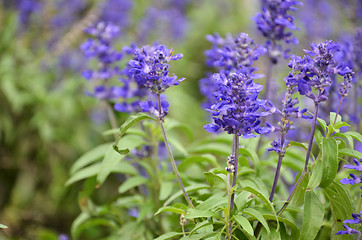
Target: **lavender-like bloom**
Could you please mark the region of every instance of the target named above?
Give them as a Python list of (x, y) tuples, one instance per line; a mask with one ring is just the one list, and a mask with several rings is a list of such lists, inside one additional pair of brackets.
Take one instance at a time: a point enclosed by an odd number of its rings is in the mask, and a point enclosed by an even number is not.
[(29, 24), (29, 19), (33, 13), (38, 12), (40, 11), (42, 6), (38, 1), (32, 0), (20, 0), (17, 5), (17, 7), (19, 11), (19, 17), (20, 23), (26, 25), (28, 22)]
[(349, 227), (345, 224), (343, 224), (343, 226), (346, 230), (347, 231), (340, 230), (342, 231), (338, 231), (335, 235), (340, 235), (349, 234), (347, 235), (358, 234), (359, 236), (359, 231), (356, 230)]
[(273, 128), (269, 123), (267, 127), (260, 127), (261, 120), (258, 118), (266, 116), (276, 111), (271, 102), (257, 99), (259, 93), (262, 89), (262, 85), (254, 83), (252, 79), (248, 78), (245, 74), (239, 73), (234, 73), (227, 77), (223, 74), (214, 74), (215, 83), (218, 87), (218, 91), (214, 92), (214, 96), (217, 100), (217, 103), (213, 104), (209, 110), (212, 113), (214, 122), (213, 124), (208, 124), (204, 126), (205, 130), (213, 133), (221, 129), (231, 134), (236, 134), (237, 136), (250, 137), (254, 137), (254, 132), (261, 134), (267, 133), (273, 130)]
[(254, 19), (260, 32), (267, 38), (266, 46), (268, 49), (268, 53), (274, 63), (276, 63), (278, 57), (281, 53), (282, 49), (279, 42), (283, 41), (287, 43), (292, 43), (297, 44), (299, 40), (287, 29), (294, 30), (298, 29), (294, 24), (294, 17), (288, 14), (288, 12), (296, 10), (295, 5), (302, 5), (301, 1), (293, 0), (264, 0), (263, 2), (262, 11), (256, 15)]
[(133, 0), (108, 0), (103, 4), (102, 8), (102, 12), (100, 18), (101, 21), (106, 22), (111, 22), (116, 25), (120, 27), (122, 29), (128, 26), (129, 26), (130, 22), (131, 22), (130, 15), (133, 4)]
[[(328, 100), (329, 88), (331, 86), (334, 76), (338, 74), (344, 76), (347, 74), (352, 74), (352, 70), (342, 64), (337, 62), (334, 55), (339, 49), (339, 45), (330, 40), (319, 44), (312, 43), (311, 45), (312, 51), (304, 50), (307, 55), (302, 58), (298, 56), (292, 56), (291, 60), (288, 65), (292, 70), (290, 77), (295, 79), (298, 84), (298, 90), (300, 94), (312, 99), (316, 104)], [(316, 96), (312, 91), (312, 87), (318, 91)]]
[(207, 58), (207, 63), (210, 67), (214, 67), (227, 76), (232, 72), (236, 72), (245, 74), (254, 79), (256, 76), (252, 75), (256, 68), (252, 66), (253, 62), (259, 58), (259, 57), (267, 52), (265, 48), (254, 43), (253, 39), (252, 39), (245, 33), (241, 33), (234, 39), (229, 35), (224, 39), (218, 34), (211, 35), (207, 35), (207, 40), (213, 44), (212, 49), (205, 51), (205, 54)]
[[(358, 177), (355, 175), (351, 173), (350, 176), (352, 179), (345, 178), (340, 181), (343, 184), (350, 184), (352, 185), (357, 184), (362, 182), (362, 174)], [(362, 159), (358, 160), (354, 159), (354, 161), (355, 165), (349, 164), (344, 165), (344, 168), (357, 170), (358, 171), (362, 172), (362, 166), (360, 162), (362, 162)]]
[(169, 67), (168, 63), (172, 60), (179, 60), (184, 56), (181, 54), (172, 55), (174, 50), (167, 49), (165, 45), (158, 45), (156, 44), (152, 46), (147, 45), (142, 48), (135, 51), (134, 54), (134, 59), (129, 61), (130, 74), (131, 74), (139, 85), (150, 89), (153, 93), (159, 94), (163, 92), (168, 88), (173, 85), (178, 85), (184, 78), (179, 79), (174, 75), (169, 77)]

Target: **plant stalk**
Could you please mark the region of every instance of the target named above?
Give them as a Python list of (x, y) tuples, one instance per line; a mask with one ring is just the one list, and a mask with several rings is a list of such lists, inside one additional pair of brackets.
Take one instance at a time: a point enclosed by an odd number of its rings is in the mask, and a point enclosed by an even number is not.
[(188, 195), (182, 182), (182, 180), (178, 171), (177, 166), (172, 153), (166, 134), (165, 129), (163, 123), (163, 119), (161, 118), (162, 114), (160, 95), (161, 94), (157, 94), (158, 107), (159, 113), (159, 123), (161, 128), (164, 141), (170, 158), (172, 167), (177, 178), (177, 180), (185, 198), (189, 205), (189, 207), (194, 208), (194, 207)]
[(318, 112), (319, 104), (315, 102), (315, 109), (313, 119), (311, 132), (309, 138), (308, 147), (306, 157), (305, 164), (303, 172), (306, 172), (309, 160), (312, 147), (316, 125)]
[(343, 98), (345, 97), (341, 96), (339, 104), (337, 109), (335, 118), (333, 124), (334, 125), (336, 123), (337, 119), (340, 109), (340, 108), (342, 104)]
[(286, 133), (282, 132), (281, 137), (281, 151), (279, 154), (277, 166), (271, 191), (269, 199), (271, 203), (273, 200), (273, 199), (276, 189), (278, 181), (280, 175), (280, 171), (283, 157), (284, 157), (285, 151), (285, 146), (284, 148), (285, 140), (285, 134)]

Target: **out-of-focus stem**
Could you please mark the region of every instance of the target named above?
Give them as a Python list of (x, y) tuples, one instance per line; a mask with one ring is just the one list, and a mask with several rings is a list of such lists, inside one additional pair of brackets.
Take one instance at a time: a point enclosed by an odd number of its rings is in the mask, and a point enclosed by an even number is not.
[(314, 137), (315, 130), (317, 119), (319, 104), (317, 103), (315, 103), (315, 109), (313, 119), (311, 132), (309, 138), (308, 147), (306, 157), (305, 164), (303, 172), (306, 172), (309, 160), (312, 147), (312, 145)]
[[(233, 188), (236, 184), (237, 178), (238, 165), (238, 161), (239, 137), (236, 133), (234, 136), (234, 142), (235, 140), (234, 147), (234, 155), (235, 159), (234, 160), (234, 164), (235, 170), (233, 174), (233, 181), (232, 186)], [(234, 202), (235, 192), (233, 192), (231, 198), (231, 211), (233, 210)]]
[(333, 124), (335, 124), (337, 120), (338, 115), (340, 110), (340, 108), (342, 104), (343, 98), (345, 97), (341, 96), (339, 104), (337, 109), (335, 118)]
[(276, 189), (276, 188), (278, 181), (280, 173), (281, 163), (282, 165), (282, 160), (284, 156), (285, 152), (285, 146), (284, 148), (285, 140), (285, 134), (286, 133), (282, 132), (281, 137), (281, 143), (280, 141), (281, 147), (281, 152), (279, 154), (277, 166), (275, 175), (271, 191), (269, 199), (271, 203), (272, 202)]
[(191, 208), (195, 208), (194, 207), (186, 191), (176, 165), (172, 152), (169, 145), (163, 123), (162, 115), (162, 111), (161, 104), (160, 94), (157, 94), (158, 107), (159, 113), (159, 121), (158, 121), (160, 125), (164, 141), (169, 155), (174, 172), (177, 178), (177, 180), (185, 198)]
[[(114, 114), (113, 110), (109, 102), (105, 101), (105, 102), (107, 113), (110, 123), (112, 129), (118, 128), (116, 118)], [(117, 135), (115, 132), (113, 135), (115, 139), (117, 139)]]
[(270, 59), (267, 66), (266, 78), (265, 87), (265, 100), (271, 100), (269, 99), (270, 95), (270, 88), (272, 76), (272, 71), (273, 63), (271, 59)]

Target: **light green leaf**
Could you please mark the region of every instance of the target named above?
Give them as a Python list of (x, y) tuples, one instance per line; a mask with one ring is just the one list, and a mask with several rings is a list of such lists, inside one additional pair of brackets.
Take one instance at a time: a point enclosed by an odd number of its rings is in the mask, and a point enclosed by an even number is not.
[(269, 201), (268, 197), (267, 197), (259, 190), (255, 188), (248, 186), (249, 187), (245, 187), (241, 190), (246, 191), (252, 193), (264, 202), (269, 209), (275, 216), (276, 218), (276, 213), (274, 208), (270, 201)]
[[(278, 216), (278, 221), (284, 223), (290, 227), (291, 231), (290, 239), (299, 239), (300, 233), (300, 229), (292, 222), (286, 218), (281, 218), (283, 217)], [(267, 214), (263, 214), (263, 217), (267, 220), (275, 220), (275, 216), (273, 215)]]
[(96, 161), (104, 156), (110, 145), (111, 147), (113, 143), (106, 143), (96, 147), (84, 154), (78, 159), (75, 162), (71, 168), (70, 173), (72, 175), (79, 170), (88, 165), (95, 162)]
[(360, 142), (362, 143), (362, 134), (361, 134), (357, 132), (349, 131), (344, 133), (344, 134), (348, 135)]
[(137, 186), (144, 184), (146, 184), (149, 180), (143, 177), (139, 176), (135, 176), (128, 179), (119, 187), (118, 191), (119, 193), (123, 193)]
[(243, 213), (251, 216), (258, 220), (264, 227), (266, 230), (269, 235), (270, 233), (270, 229), (265, 219), (262, 214), (258, 211), (252, 208), (248, 208), (243, 210)]
[(253, 228), (250, 223), (246, 218), (241, 215), (234, 215), (233, 217), (236, 221), (246, 232), (252, 236), (254, 235), (254, 231)]
[[(323, 171), (324, 163), (321, 158), (322, 157), (318, 157), (316, 161), (316, 164), (312, 171), (311, 175), (307, 188), (311, 190), (313, 190), (319, 186), (321, 182), (323, 174)], [(307, 189), (305, 189), (301, 191), (305, 191)], [(303, 198), (304, 200), (304, 195)], [(321, 156), (320, 154), (319, 156)]]
[(208, 198), (205, 201), (201, 202), (197, 207), (196, 205), (196, 209), (203, 210), (212, 210), (218, 207), (219, 206), (227, 203), (227, 197), (223, 196), (225, 194), (221, 192), (219, 193), (213, 194), (212, 196)]
[(192, 156), (185, 159), (178, 165), (178, 170), (181, 172), (185, 171), (189, 165), (194, 164), (199, 164), (205, 162), (211, 164), (212, 164), (213, 167), (219, 167), (219, 164), (218, 164), (216, 159), (215, 156), (214, 156), (210, 154), (204, 154), (200, 156)]
[(308, 240), (315, 239), (315, 238), (319, 231), (323, 223), (324, 211), (323, 205), (315, 193), (311, 191), (306, 191), (305, 196), (305, 200), (303, 216), (303, 222), (301, 232), (300, 240)]
[(355, 158), (360, 159), (362, 158), (362, 153), (361, 153), (358, 151), (352, 149), (344, 148), (343, 149), (339, 149), (338, 154), (339, 152), (339, 156), (340, 155), (350, 156)]
[(172, 194), (173, 187), (173, 183), (168, 181), (164, 181), (162, 182), (161, 183), (160, 191), (159, 195), (159, 199), (162, 201), (164, 200)]
[(167, 118), (164, 123), (165, 129), (167, 132), (172, 130), (175, 129), (180, 129), (187, 134), (190, 140), (194, 139), (193, 132), (188, 125), (184, 124), (182, 124), (176, 120), (175, 119)]
[(317, 120), (322, 128), (325, 135), (326, 135), (327, 124), (326, 123), (323, 119), (319, 118), (317, 118)]
[(334, 122), (336, 115), (336, 113), (334, 112), (330, 112), (330, 125), (334, 125), (338, 123), (342, 122), (342, 117), (338, 114), (336, 121), (337, 122)]
[(127, 154), (129, 151), (135, 148), (144, 144), (146, 144), (145, 143), (142, 137), (137, 135), (126, 135), (118, 140), (116, 144), (114, 144), (113, 148), (119, 153), (123, 155)]
[(250, 157), (251, 158), (253, 162), (255, 167), (253, 167), (257, 170), (261, 169), (260, 168), (259, 165), (260, 167), (260, 160), (256, 152), (255, 151), (251, 151), (245, 148), (240, 147), (239, 149), (239, 153)]
[(208, 144), (202, 144), (204, 145), (195, 146), (189, 149), (189, 153), (212, 154), (214, 154), (226, 156), (230, 155), (230, 150), (231, 152), (230, 146), (220, 143), (210, 143)]
[[(307, 188), (308, 182), (309, 184), (310, 175), (305, 173), (302, 175), (302, 179), (300, 180), (301, 182), (297, 190), (296, 191), (294, 196), (292, 200), (292, 204), (296, 206), (300, 206), (303, 205), (305, 197), (305, 193)], [(296, 180), (299, 179), (301, 173), (296, 176)]]
[(322, 157), (323, 167), (322, 178), (320, 184), (321, 187), (324, 188), (328, 186), (334, 179), (337, 173), (338, 167), (338, 148), (336, 140), (332, 138), (324, 138), (322, 141)]
[[(209, 187), (208, 185), (204, 184), (193, 184), (193, 185), (186, 187), (185, 188), (186, 192), (188, 193), (202, 189), (208, 189)], [(183, 195), (183, 194), (182, 190), (179, 190), (179, 191), (172, 195), (164, 204), (164, 206), (166, 206), (170, 203), (175, 199)]]
[(216, 174), (212, 172), (205, 172), (204, 175), (209, 184), (211, 189), (214, 187), (215, 181), (221, 182), (224, 183), (225, 187), (227, 187), (227, 184), (224, 178), (220, 176), (222, 175), (220, 174)]
[(109, 146), (109, 147), (106, 153), (100, 166), (99, 172), (98, 172), (97, 176), (97, 180), (99, 184), (103, 184), (103, 183), (114, 168), (124, 157), (124, 155), (121, 155), (114, 150), (112, 146)]
[(188, 212), (185, 216), (185, 219), (191, 219), (205, 217), (211, 217), (216, 215), (216, 213), (214, 213), (208, 210), (191, 209), (190, 208)]
[(6, 225), (0, 224), (0, 229), (4, 229), (8, 228)]
[(173, 232), (169, 232), (167, 233), (162, 235), (154, 239), (155, 240), (165, 240), (177, 237), (183, 235), (183, 233)]
[(102, 163), (96, 163), (92, 165), (84, 168), (78, 171), (70, 177), (66, 183), (64, 184), (67, 186), (71, 185), (73, 183), (86, 178), (89, 178), (98, 174), (101, 164)]
[(294, 146), (302, 148), (306, 150), (308, 149), (308, 144), (304, 143), (297, 142), (293, 141), (290, 141), (289, 144), (290, 146)]
[(171, 206), (166, 206), (162, 207), (159, 209), (158, 210), (154, 215), (156, 215), (162, 212), (171, 212), (179, 214), (184, 214), (187, 212), (183, 209), (178, 208)]
[(156, 121), (156, 122), (159, 121), (155, 118), (151, 117), (148, 115), (144, 113), (138, 113), (138, 114), (131, 116), (121, 125), (120, 130), (120, 137), (122, 137), (127, 131), (127, 130), (135, 124), (141, 121), (146, 119)]

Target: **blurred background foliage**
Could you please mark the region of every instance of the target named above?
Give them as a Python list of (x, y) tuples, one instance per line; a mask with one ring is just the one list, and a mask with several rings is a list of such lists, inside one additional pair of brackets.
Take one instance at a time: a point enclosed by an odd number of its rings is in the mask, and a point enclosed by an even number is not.
[[(198, 80), (204, 77), (207, 70), (205, 63), (204, 51), (212, 45), (205, 39), (205, 35), (217, 32), (224, 36), (228, 33), (235, 35), (241, 32), (249, 33), (259, 44), (264, 41), (258, 32), (252, 18), (260, 9), (259, 1), (235, 0), (183, 0), (176, 1), (140, 0), (130, 1), (104, 0), (100, 1), (82, 0), (56, 0), (52, 1), (38, 0), (2, 0), (0, 4), (0, 182), (0, 223), (7, 225), (8, 229), (0, 230), (0, 239), (57, 239), (59, 234), (69, 234), (72, 221), (79, 215), (78, 196), (80, 185), (63, 186), (69, 177), (70, 166), (82, 154), (93, 147), (112, 138), (102, 136), (102, 132), (110, 128), (106, 120), (105, 107), (98, 101), (83, 94), (91, 88), (85, 79), (81, 78), (81, 72), (85, 61), (78, 47), (88, 38), (83, 34), (83, 28), (100, 20), (112, 19), (114, 23), (122, 26), (122, 34), (117, 43), (118, 50), (134, 41), (137, 45), (150, 44), (155, 41), (165, 44), (174, 49), (176, 53), (183, 53), (184, 57), (179, 63), (171, 66), (176, 75), (187, 79), (179, 87), (170, 89), (167, 93), (170, 103), (170, 115), (179, 122), (186, 123), (193, 129), (196, 140), (208, 136), (202, 126), (208, 122), (207, 114), (200, 106), (203, 99), (199, 91)], [(348, 12), (358, 11), (357, 1), (321, 1), (317, 3), (307, 0), (296, 13), (296, 21), (301, 30), (296, 33), (302, 44), (292, 53), (301, 53), (303, 48), (308, 48), (311, 41), (316, 41), (330, 38), (337, 40), (342, 36), (353, 32), (355, 22), (348, 18)], [(96, 191), (100, 202), (104, 196), (112, 196), (114, 189), (111, 180), (108, 185)], [(288, 70), (283, 62), (281, 70), (276, 72), (274, 78), (281, 82)], [(263, 73), (265, 68), (262, 60), (258, 62), (259, 73)], [(127, 115), (118, 113), (119, 126)], [(149, 9), (166, 10), (164, 15), (159, 12), (154, 13)], [(277, 86), (276, 91), (281, 93), (284, 89)], [(322, 2), (328, 6), (328, 12)]]

